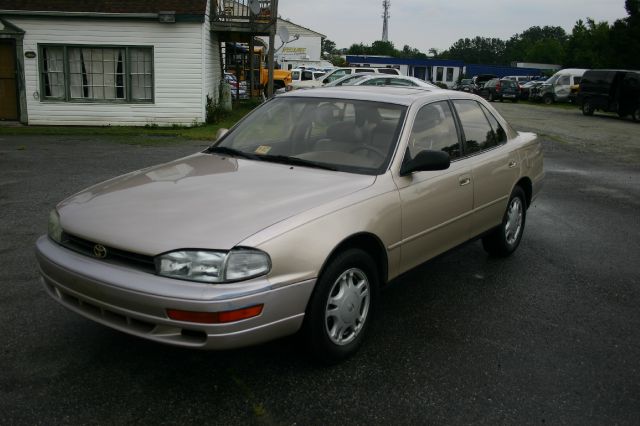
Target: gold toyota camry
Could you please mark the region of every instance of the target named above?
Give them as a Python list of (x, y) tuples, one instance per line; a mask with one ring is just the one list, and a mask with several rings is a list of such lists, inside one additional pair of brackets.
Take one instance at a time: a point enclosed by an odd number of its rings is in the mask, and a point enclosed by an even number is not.
[(250, 345), (300, 332), (313, 355), (332, 363), (353, 354), (362, 342), (380, 296), (379, 290), (394, 278), (437, 255), (480, 235), (489, 255), (508, 256), (516, 250), (523, 236), (527, 209), (540, 190), (544, 177), (541, 145), (535, 134), (514, 131), (492, 106), (476, 95), (437, 89), (389, 87), (342, 87), (293, 92), (267, 101), (203, 151), (172, 162), (129, 173), (88, 188), (62, 201), (49, 215), (49, 234), (37, 240), (37, 256), (46, 292), (63, 306), (101, 324), (150, 340), (192, 348), (221, 349)]

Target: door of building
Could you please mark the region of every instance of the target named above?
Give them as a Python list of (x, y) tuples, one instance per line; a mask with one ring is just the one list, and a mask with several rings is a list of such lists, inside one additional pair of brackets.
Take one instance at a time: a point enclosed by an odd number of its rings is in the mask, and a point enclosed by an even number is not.
[(0, 120), (18, 120), (17, 78), (16, 67), (16, 52), (14, 40), (0, 40)]

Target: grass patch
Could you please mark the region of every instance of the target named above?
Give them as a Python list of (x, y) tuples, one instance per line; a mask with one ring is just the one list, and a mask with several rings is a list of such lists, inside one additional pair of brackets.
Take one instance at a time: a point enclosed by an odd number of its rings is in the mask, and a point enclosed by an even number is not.
[(111, 137), (122, 138), (124, 142), (130, 141), (134, 143), (157, 143), (158, 141), (176, 139), (205, 140), (212, 141), (218, 129), (231, 127), (259, 104), (253, 102), (242, 102), (234, 105), (234, 109), (223, 119), (219, 122), (214, 124), (207, 124), (189, 127), (176, 125), (168, 127), (152, 126), (36, 126), (0, 127), (0, 135), (45, 135)]

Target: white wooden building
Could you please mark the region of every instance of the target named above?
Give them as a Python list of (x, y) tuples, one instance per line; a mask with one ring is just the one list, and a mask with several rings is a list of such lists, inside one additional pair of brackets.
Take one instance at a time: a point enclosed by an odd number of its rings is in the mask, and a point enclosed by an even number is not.
[[(277, 33), (282, 28), (286, 28), (290, 37), (290, 42), (281, 47), (282, 44), (280, 38), (276, 36), (275, 48), (278, 49), (275, 53), (275, 59), (282, 69), (288, 70), (300, 67), (319, 67), (332, 66), (329, 62), (322, 60), (322, 54), (321, 49), (322, 39), (327, 37), (322, 34), (284, 19), (278, 17), (277, 22)], [(268, 42), (266, 38), (263, 39)]]
[(3, 75), (10, 76), (13, 63), (15, 80), (11, 82), (9, 76), (0, 87), (0, 119), (15, 120), (34, 125), (190, 125), (205, 122), (207, 96), (216, 99), (221, 78), (219, 33), (212, 29), (211, 0), (129, 0), (125, 2), (50, 0), (19, 2), (12, 0), (0, 0), (0, 50)]

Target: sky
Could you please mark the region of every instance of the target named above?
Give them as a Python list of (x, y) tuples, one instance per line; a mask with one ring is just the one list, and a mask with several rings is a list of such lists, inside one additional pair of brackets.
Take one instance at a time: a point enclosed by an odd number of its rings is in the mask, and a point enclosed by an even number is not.
[[(611, 24), (618, 19), (626, 17), (623, 0), (460, 0), (391, 0), (389, 27), (389, 39), (399, 50), (406, 44), (426, 53), (430, 48), (436, 48), (440, 51), (448, 48), (460, 38), (480, 36), (506, 39), (533, 26), (560, 26), (570, 33), (576, 21), (589, 17), (597, 21), (607, 21)], [(340, 48), (347, 48), (355, 43), (371, 44), (374, 40), (380, 40), (382, 32), (382, 0), (323, 0), (311, 2), (307, 0), (279, 0), (279, 13), (281, 17), (325, 35)]]

